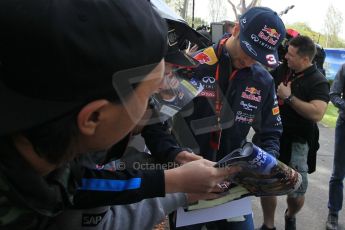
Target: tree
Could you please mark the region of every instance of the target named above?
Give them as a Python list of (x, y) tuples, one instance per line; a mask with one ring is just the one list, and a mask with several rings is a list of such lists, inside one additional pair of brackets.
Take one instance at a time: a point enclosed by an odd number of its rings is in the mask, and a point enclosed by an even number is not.
[(302, 36), (303, 35), (310, 37), (315, 42), (323, 46), (324, 46), (324, 36), (321, 34), (312, 30), (310, 26), (304, 22), (297, 22), (291, 25), (286, 25), (286, 28), (290, 28), (295, 30), (299, 32)]
[(183, 2), (182, 6), (179, 11), (182, 18), (186, 19), (187, 17), (189, 2), (189, 0), (184, 0), (181, 2)]
[(288, 24), (287, 23), (286, 28), (290, 28), (295, 30), (299, 32), (302, 35), (308, 36), (313, 39), (313, 41), (319, 44), (323, 47), (325, 48), (329, 47), (336, 48), (341, 48), (345, 47), (345, 41), (341, 40), (342, 39), (337, 39), (332, 46), (327, 46), (326, 42), (327, 40), (327, 36), (318, 32), (313, 31), (308, 24), (307, 24), (303, 22), (298, 22), (293, 24)]
[(188, 10), (190, 1), (188, 0), (164, 0), (170, 7), (180, 14), (181, 17), (185, 19), (187, 18)]
[(220, 20), (220, 19), (225, 17), (226, 10), (224, 5), (223, 2), (225, 1), (221, 0), (209, 0), (209, 13), (211, 18), (211, 22), (216, 22)]
[(339, 42), (338, 33), (341, 32), (343, 20), (341, 12), (336, 9), (332, 4), (330, 4), (327, 11), (324, 23), (324, 29), (326, 37), (326, 47), (335, 47), (337, 46)]
[(308, 36), (309, 36), (310, 33), (312, 33), (312, 29), (311, 28), (307, 23), (303, 22), (297, 22), (291, 25), (286, 25), (286, 28), (292, 28), (296, 30), (301, 34)]
[(241, 15), (247, 11), (249, 9), (255, 6), (257, 6), (261, 4), (261, 1), (259, 0), (252, 0), (247, 6), (246, 1), (247, 0), (240, 0), (240, 1), (237, 6), (235, 5), (234, 0), (227, 0), (228, 2), (231, 6), (233, 10), (236, 20), (238, 20), (240, 16)]
[[(203, 19), (199, 17), (195, 17), (194, 20), (194, 28), (198, 28), (200, 26), (206, 26), (208, 25), (207, 21), (206, 21)], [(188, 16), (186, 20), (189, 25), (192, 25), (192, 17)]]

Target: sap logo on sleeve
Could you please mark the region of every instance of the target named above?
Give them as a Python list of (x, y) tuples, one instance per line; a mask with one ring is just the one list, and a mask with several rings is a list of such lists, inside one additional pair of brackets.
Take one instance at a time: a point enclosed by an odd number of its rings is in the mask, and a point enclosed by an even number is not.
[(92, 227), (96, 226), (101, 222), (104, 217), (106, 213), (107, 212), (102, 212), (104, 213), (94, 214), (87, 214), (83, 213), (82, 216), (82, 226), (85, 227)]

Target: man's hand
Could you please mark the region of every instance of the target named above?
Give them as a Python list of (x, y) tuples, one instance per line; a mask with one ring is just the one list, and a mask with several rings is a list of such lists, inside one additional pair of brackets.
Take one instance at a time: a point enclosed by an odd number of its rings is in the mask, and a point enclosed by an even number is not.
[(285, 87), (284, 83), (280, 83), (280, 84), (277, 89), (277, 94), (279, 98), (283, 99), (283, 100), (291, 95), (291, 82), (288, 82), (288, 83)]
[(198, 49), (198, 45), (194, 44), (191, 48), (190, 45), (188, 47), (185, 51), (187, 55), (192, 56)]
[(193, 153), (191, 153), (187, 151), (182, 151), (180, 152), (176, 155), (175, 162), (182, 165), (183, 164), (188, 163), (188, 162), (197, 160), (202, 159), (202, 157)]
[[(293, 103), (291, 106), (297, 113), (305, 118), (310, 120), (314, 122), (319, 122), (323, 117), (326, 111), (327, 107), (327, 102), (320, 100), (303, 101), (297, 97), (293, 97)], [(286, 86), (282, 83), (278, 86), (277, 90), (277, 94), (280, 98), (284, 100), (285, 99), (291, 95), (291, 82), (288, 82), (287, 86)]]
[(225, 181), (232, 175), (240, 171), (242, 169), (239, 167), (214, 168), (215, 163), (204, 159), (199, 160), (193, 161), (185, 164), (179, 167), (165, 171), (165, 177), (166, 193), (176, 192), (197, 193), (224, 192), (224, 188), (218, 185)]

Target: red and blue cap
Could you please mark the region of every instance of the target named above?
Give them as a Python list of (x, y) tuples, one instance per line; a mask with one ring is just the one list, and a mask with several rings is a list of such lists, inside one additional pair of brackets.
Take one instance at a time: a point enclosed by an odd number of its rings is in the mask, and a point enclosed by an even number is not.
[(241, 46), (245, 53), (257, 61), (266, 66), (272, 68), (277, 66), (279, 62), (278, 53), (277, 51), (279, 46), (285, 37), (286, 35), (286, 30), (284, 24), (278, 14), (269, 8), (265, 7), (253, 7), (246, 12), (242, 15), (239, 21), (240, 25), (240, 33), (239, 37)]

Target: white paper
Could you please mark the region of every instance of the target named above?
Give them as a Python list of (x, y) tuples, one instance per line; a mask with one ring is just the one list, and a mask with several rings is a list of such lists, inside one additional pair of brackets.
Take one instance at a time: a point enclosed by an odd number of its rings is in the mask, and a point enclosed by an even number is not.
[(177, 211), (176, 227), (178, 227), (195, 224), (208, 222), (218, 220), (225, 219), (251, 214), (252, 212), (251, 200), (249, 196), (241, 199), (233, 201), (214, 207), (185, 212), (183, 208), (179, 208)]

